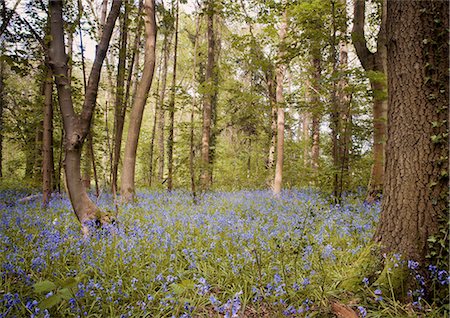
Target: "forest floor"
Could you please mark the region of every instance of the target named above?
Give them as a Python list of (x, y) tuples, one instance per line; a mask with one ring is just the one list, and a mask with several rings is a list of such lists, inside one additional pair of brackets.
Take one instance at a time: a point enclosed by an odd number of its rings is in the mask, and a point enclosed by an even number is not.
[[(346, 197), (341, 205), (331, 204), (325, 196), (313, 191), (286, 191), (277, 199), (267, 191), (216, 192), (204, 195), (196, 205), (188, 192), (139, 192), (135, 203), (118, 207), (117, 225), (94, 231), (88, 238), (84, 237), (66, 196), (53, 198), (47, 210), (41, 209), (39, 200), (18, 203), (25, 195), (22, 191), (0, 191), (0, 276), (0, 317), (286, 317), (444, 317), (445, 313), (433, 310), (421, 300), (404, 306), (373, 284), (380, 270), (376, 247), (370, 242), (379, 214), (379, 204), (367, 205), (354, 196)], [(97, 201), (102, 210), (115, 211), (112, 198), (105, 194)]]

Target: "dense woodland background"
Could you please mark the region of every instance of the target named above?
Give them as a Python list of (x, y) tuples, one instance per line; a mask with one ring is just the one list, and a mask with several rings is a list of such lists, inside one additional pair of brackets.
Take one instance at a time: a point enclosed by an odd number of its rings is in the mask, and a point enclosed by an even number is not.
[[(317, 187), (332, 192), (334, 177), (338, 178), (340, 192), (368, 186), (373, 162), (373, 101), (386, 99), (386, 92), (372, 90), (370, 82), (385, 82), (385, 75), (375, 70), (364, 71), (351, 43), (352, 5), (337, 1), (309, 1), (290, 4), (286, 8), (290, 23), (282, 45), (277, 32), (284, 10), (281, 3), (237, 2), (213, 4), (213, 81), (207, 85), (204, 72), (208, 65), (207, 10), (202, 3), (180, 4), (179, 25), (175, 31), (177, 3), (156, 3), (158, 29), (156, 69), (141, 128), (136, 166), (136, 185), (165, 189), (168, 185), (168, 149), (172, 106), (174, 111), (172, 168), (173, 188), (190, 188), (189, 163), (192, 113), (194, 165), (195, 182), (199, 178), (201, 167), (202, 110), (205, 96), (212, 94), (211, 119), (211, 186), (216, 189), (268, 188), (273, 177), (275, 164), (276, 108), (276, 80), (277, 64), (284, 63), (283, 92), (285, 112), (284, 187)], [(15, 14), (6, 9), (5, 16), (13, 15), (4, 35), (3, 76), (4, 80), (3, 107), (3, 151), (2, 170), (3, 178), (9, 180), (26, 180), (38, 186), (42, 178), (43, 89), (46, 77), (45, 53), (40, 42), (46, 39), (47, 6), (40, 2), (20, 1)], [(114, 31), (101, 76), (96, 108), (91, 130), (92, 152), (89, 137), (82, 155), (84, 182), (94, 188), (93, 163), (95, 164), (99, 188), (109, 189), (120, 177), (124, 146), (132, 100), (143, 65), (144, 32), (139, 24), (139, 4), (128, 1), (122, 10)], [(65, 6), (65, 31), (75, 109), (81, 107), (84, 93), (83, 74), (89, 75), (96, 41), (107, 1), (79, 3), (75, 1)], [(54, 89), (53, 152), (54, 156), (55, 184), (60, 189), (63, 175), (61, 150), (62, 126)], [(381, 16), (381, 2), (367, 4), (365, 24), (368, 49), (375, 51)], [(173, 78), (175, 33), (177, 34), (177, 74), (174, 87)], [(125, 116), (125, 133), (118, 127)], [(85, 52), (82, 57), (80, 38), (83, 42)], [(280, 47), (285, 53), (279, 57)]]

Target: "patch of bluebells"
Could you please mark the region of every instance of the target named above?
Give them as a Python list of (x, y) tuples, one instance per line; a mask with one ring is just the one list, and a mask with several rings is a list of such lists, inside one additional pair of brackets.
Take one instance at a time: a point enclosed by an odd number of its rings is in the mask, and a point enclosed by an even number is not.
[[(345, 201), (339, 206), (332, 205), (316, 191), (283, 191), (277, 200), (267, 191), (218, 192), (205, 194), (199, 204), (193, 204), (189, 193), (181, 191), (171, 193), (142, 191), (138, 193), (136, 203), (121, 206), (115, 228), (98, 229), (98, 224), (91, 224), (91, 235), (84, 237), (73, 213), (68, 198), (64, 196), (53, 198), (45, 212), (40, 209), (39, 203), (3, 205), (0, 217), (0, 272), (2, 279), (17, 282), (6, 292), (26, 300), (39, 296), (38, 303), (46, 296), (20, 294), (36, 282), (44, 280), (54, 281), (60, 277), (81, 278), (71, 299), (62, 305), (62, 310), (83, 316), (85, 312), (104, 314), (104, 308), (114, 307), (118, 316), (139, 316), (143, 313), (170, 316), (176, 311), (187, 317), (194, 315), (196, 309), (180, 300), (186, 296), (208, 299), (215, 310), (227, 317), (235, 317), (241, 309), (243, 296), (256, 304), (264, 299), (290, 315), (301, 314), (310, 310), (313, 302), (307, 294), (320, 278), (323, 263), (333, 265), (340, 261), (342, 255), (357, 255), (371, 239), (380, 206)], [(182, 297), (174, 294), (174, 284), (187, 279), (195, 282), (194, 290), (188, 290)], [(114, 200), (110, 194), (103, 194), (97, 202), (102, 210), (114, 211)], [(222, 281), (232, 281), (234, 288), (242, 289), (242, 294), (221, 285)], [(11, 306), (11, 314), (21, 316), (18, 308)], [(436, 277), (444, 277), (437, 270)], [(203, 273), (211, 267), (211, 273)], [(223, 295), (235, 295), (229, 299)]]

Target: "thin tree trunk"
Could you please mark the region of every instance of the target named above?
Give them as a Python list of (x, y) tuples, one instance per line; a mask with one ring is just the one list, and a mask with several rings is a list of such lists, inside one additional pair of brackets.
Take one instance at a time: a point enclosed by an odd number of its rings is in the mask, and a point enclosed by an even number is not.
[[(312, 121), (311, 114), (308, 110), (304, 110), (302, 114), (302, 138), (303, 148), (303, 158), (304, 166), (307, 167), (311, 166), (311, 131), (311, 127)], [(305, 94), (305, 98), (309, 104), (310, 100), (311, 102), (310, 81), (308, 79), (305, 84), (307, 88)]]
[(333, 170), (333, 194), (335, 202), (340, 202), (341, 196), (339, 184), (340, 184), (339, 180), (340, 154), (340, 144), (338, 139), (340, 134), (340, 109), (338, 103), (337, 93), (338, 79), (338, 65), (336, 48), (337, 44), (336, 39), (337, 34), (335, 1), (331, 1), (332, 33), (330, 51), (330, 57), (332, 65), (332, 78), (331, 101), (331, 123), (330, 121), (332, 140), (332, 148)]
[[(346, 91), (348, 86), (348, 76), (341, 73), (337, 89), (340, 118), (340, 132), (339, 153), (340, 162), (338, 167), (339, 171), (338, 189), (339, 198), (344, 190), (344, 186), (348, 183), (349, 163), (351, 144), (352, 124), (351, 103), (352, 95)], [(347, 43), (343, 42), (340, 45), (339, 61), (341, 72), (344, 72), (348, 66), (348, 52)]]
[(277, 115), (276, 92), (276, 88), (274, 84), (273, 73), (269, 70), (266, 74), (267, 85), (269, 98), (269, 102), (271, 107), (271, 130), (270, 143), (267, 164), (267, 168), (269, 171), (270, 183), (272, 182), (273, 176), (273, 168), (275, 160), (275, 152), (277, 136)]
[[(218, 62), (220, 57), (221, 41), (221, 37), (220, 30), (217, 26), (214, 31), (214, 66), (212, 72), (212, 81), (211, 116), (211, 123), (209, 159), (209, 169), (210, 173), (209, 175), (210, 179), (209, 183), (211, 188), (213, 184), (214, 168), (214, 164), (216, 153), (216, 148), (217, 138), (220, 132), (217, 126), (218, 115), (217, 113), (218, 95), (218, 91), (219, 71)], [(217, 15), (214, 17), (216, 25), (219, 25), (219, 16)]]
[(88, 231), (85, 226), (89, 220), (96, 220), (103, 221), (98, 214), (99, 208), (89, 199), (81, 181), (80, 164), (82, 144), (88, 133), (90, 128), (92, 116), (95, 106), (102, 65), (105, 58), (109, 43), (116, 20), (120, 10), (121, 0), (114, 0), (99, 44), (97, 47), (96, 55), (89, 79), (81, 114), (79, 115), (74, 111), (70, 84), (68, 81), (68, 75), (67, 56), (65, 52), (64, 40), (63, 17), (62, 19), (63, 3), (57, 0), (51, 0), (49, 4), (49, 11), (51, 22), (51, 40), (49, 54), (51, 67), (53, 72), (58, 93), (58, 98), (63, 121), (65, 136), (64, 144), (65, 148), (65, 156), (64, 165), (66, 173), (67, 185), (69, 196), (75, 213), (78, 219), (82, 223), (84, 231)]
[(146, 41), (145, 48), (144, 69), (136, 91), (136, 94), (130, 116), (130, 124), (127, 136), (127, 140), (125, 148), (124, 159), (121, 182), (121, 192), (123, 200), (128, 202), (134, 199), (135, 183), (135, 174), (136, 156), (140, 130), (144, 110), (149, 91), (151, 86), (154, 72), (156, 56), (155, 52), (156, 44), (156, 33), (155, 4), (154, 0), (144, 0), (144, 14)]
[(276, 71), (276, 81), (277, 85), (276, 90), (277, 118), (277, 154), (274, 183), (273, 192), (276, 196), (280, 194), (282, 186), (283, 165), (284, 155), (284, 139), (285, 117), (284, 111), (285, 103), (283, 92), (283, 84), (286, 66), (283, 60), (285, 56), (285, 39), (287, 32), (287, 10), (285, 9), (281, 26), (279, 32), (279, 45), (278, 60), (279, 60)]
[[(91, 179), (91, 170), (95, 171), (94, 172), (94, 179), (96, 191), (96, 197), (100, 196), (99, 195), (99, 191), (98, 180), (96, 170), (96, 166), (94, 154), (93, 142), (92, 129), (92, 124), (86, 137), (87, 141), (84, 144), (85, 151), (84, 162), (83, 168), (82, 181), (86, 189), (90, 189)], [(81, 20), (83, 9), (81, 0), (78, 0), (78, 21), (79, 35), (81, 55), (82, 70), (83, 80), (83, 86), (84, 92), (86, 95), (87, 83), (86, 68), (85, 63), (84, 52), (83, 37), (81, 25)]]
[(0, 60), (0, 178), (3, 178), (3, 112), (5, 104), (4, 101), (4, 75), (5, 69), (3, 60)]
[(164, 46), (161, 46), (160, 57), (158, 65), (158, 73), (157, 82), (155, 90), (156, 94), (154, 94), (155, 98), (155, 102), (154, 113), (152, 128), (150, 145), (149, 154), (149, 187), (151, 187), (153, 182), (154, 166), (154, 151), (156, 135), (156, 128), (158, 121), (157, 121), (159, 114), (160, 109), (159, 100), (159, 95), (161, 79), (162, 67), (162, 62), (164, 54)]
[(214, 60), (215, 54), (214, 22), (214, 0), (209, 0), (207, 3), (207, 39), (208, 43), (207, 58), (207, 63), (205, 75), (205, 83), (207, 87), (207, 92), (204, 97), (203, 108), (202, 146), (201, 151), (201, 171), (200, 182), (202, 191), (208, 191), (211, 185), (210, 149), (212, 115), (212, 103), (214, 93), (213, 90), (213, 74), (215, 62)]
[(52, 97), (53, 89), (53, 82), (51, 69), (47, 66), (44, 82), (45, 80), (44, 93), (44, 110), (43, 133), (42, 153), (43, 161), (42, 173), (43, 177), (43, 207), (45, 208), (50, 200), (53, 188), (54, 163), (53, 154), (53, 95)]
[[(190, 139), (189, 150), (190, 148), (189, 157), (189, 166), (191, 186), (191, 191), (194, 203), (196, 203), (196, 186), (195, 182), (194, 159), (195, 155), (194, 144), (194, 126), (195, 108), (197, 103), (196, 96), (195, 92), (193, 92), (192, 99), (192, 104), (190, 118)], [(196, 83), (197, 60), (198, 48), (198, 38), (200, 30), (200, 18), (201, 17), (197, 16), (196, 23), (196, 31), (194, 41), (193, 64), (192, 83)]]
[(171, 33), (166, 30), (164, 37), (163, 43), (164, 51), (163, 66), (161, 82), (161, 88), (159, 94), (159, 107), (158, 130), (158, 148), (159, 152), (158, 169), (158, 180), (163, 183), (164, 175), (164, 166), (165, 158), (164, 141), (165, 119), (165, 107), (164, 103), (165, 99), (167, 76), (168, 65), (168, 61), (170, 54), (170, 43)]
[(321, 61), (319, 57), (313, 57), (313, 76), (311, 98), (311, 103), (313, 108), (312, 115), (312, 137), (311, 160), (311, 165), (314, 172), (317, 176), (319, 166), (320, 146), (320, 121), (321, 115), (320, 88), (320, 84), (319, 84), (321, 73)]
[(176, 7), (175, 17), (175, 25), (174, 52), (173, 65), (171, 94), (169, 104), (169, 127), (167, 147), (168, 149), (167, 153), (168, 157), (168, 183), (167, 187), (170, 192), (173, 188), (173, 159), (174, 137), (174, 126), (175, 106), (176, 84), (177, 60), (178, 39), (179, 17), (179, 4), (178, 0), (177, 0)]
[(61, 137), (59, 142), (59, 146), (58, 165), (55, 175), (56, 185), (56, 191), (59, 193), (61, 193), (61, 174), (63, 162), (64, 142), (64, 130), (65, 129), (61, 128)]
[[(426, 256), (430, 250), (429, 238), (434, 236), (438, 239), (443, 236), (438, 230), (448, 228), (448, 191), (449, 147), (448, 138), (449, 102), (449, 48), (448, 43), (449, 31), (449, 1), (388, 1), (387, 34), (389, 104), (386, 155), (385, 184), (382, 201), (382, 213), (375, 235), (375, 241), (380, 242), (385, 252), (392, 253), (400, 253), (404, 259), (418, 261), (423, 270), (429, 264)], [(448, 260), (448, 247), (441, 249), (442, 260)], [(433, 290), (430, 285), (426, 290)]]
[(33, 167), (33, 181), (37, 184), (42, 184), (42, 164), (43, 160), (42, 155), (43, 133), (43, 121), (42, 122), (41, 120), (36, 128), (35, 143), (34, 145), (35, 147), (33, 155), (34, 160)]
[[(118, 69), (116, 85), (115, 111), (114, 116), (114, 130), (113, 158), (112, 181), (112, 191), (115, 196), (117, 190), (117, 184), (118, 170), (120, 158), (123, 132), (126, 110), (127, 100), (124, 99), (125, 93), (125, 77), (126, 57), (127, 49), (128, 27), (128, 18), (129, 4), (127, 0), (125, 3), (125, 9), (122, 17), (120, 33), (120, 45), (118, 63), (117, 69)], [(132, 68), (128, 67), (129, 72), (131, 74)]]

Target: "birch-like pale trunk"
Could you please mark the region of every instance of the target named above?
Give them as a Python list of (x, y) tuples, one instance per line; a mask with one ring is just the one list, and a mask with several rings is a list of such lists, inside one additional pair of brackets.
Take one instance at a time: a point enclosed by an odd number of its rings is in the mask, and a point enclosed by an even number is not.
[(134, 199), (135, 187), (135, 172), (137, 149), (143, 114), (149, 91), (152, 83), (155, 66), (156, 56), (155, 52), (156, 46), (156, 39), (157, 31), (155, 13), (155, 0), (145, 0), (143, 6), (145, 15), (144, 22), (146, 37), (145, 47), (144, 68), (141, 79), (139, 81), (130, 116), (130, 121), (125, 148), (121, 182), (121, 193), (123, 202), (129, 202)]
[(287, 11), (285, 10), (283, 14), (283, 18), (279, 32), (279, 40), (280, 46), (278, 54), (278, 63), (276, 71), (276, 102), (278, 107), (277, 112), (277, 155), (275, 171), (275, 176), (273, 188), (273, 193), (276, 197), (280, 194), (282, 186), (283, 165), (284, 155), (284, 137), (285, 119), (284, 112), (285, 102), (283, 92), (283, 82), (284, 80), (286, 67), (284, 59), (285, 55), (285, 39), (287, 32), (288, 23), (287, 18)]

